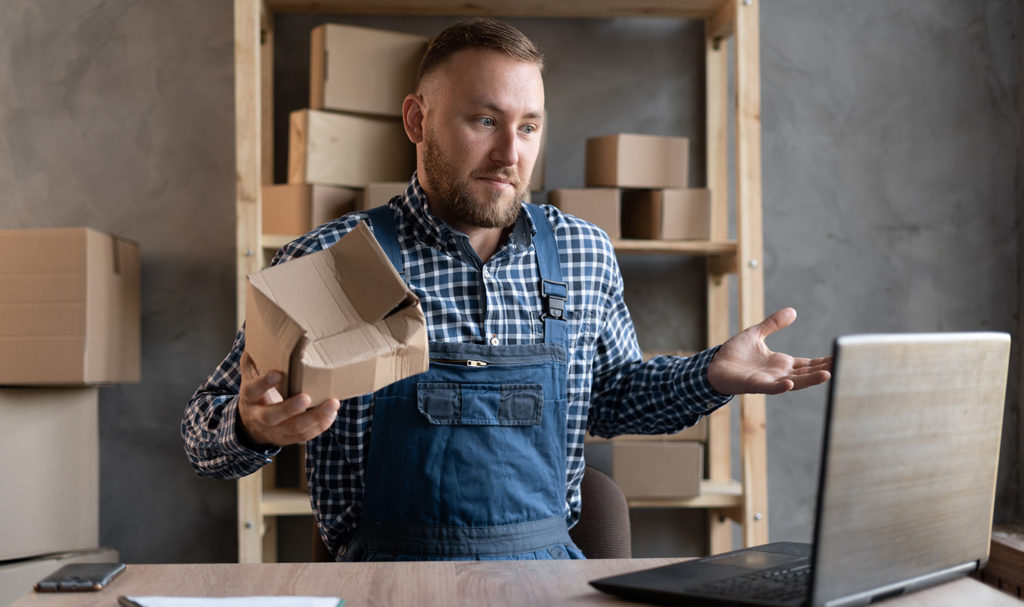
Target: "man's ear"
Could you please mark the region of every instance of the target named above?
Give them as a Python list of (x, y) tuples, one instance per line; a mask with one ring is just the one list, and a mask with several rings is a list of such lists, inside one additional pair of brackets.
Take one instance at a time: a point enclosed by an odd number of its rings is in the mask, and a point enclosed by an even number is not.
[(403, 103), (402, 114), (404, 127), (408, 137), (414, 144), (420, 144), (423, 140), (425, 109), (424, 101), (421, 95), (414, 93), (407, 95)]

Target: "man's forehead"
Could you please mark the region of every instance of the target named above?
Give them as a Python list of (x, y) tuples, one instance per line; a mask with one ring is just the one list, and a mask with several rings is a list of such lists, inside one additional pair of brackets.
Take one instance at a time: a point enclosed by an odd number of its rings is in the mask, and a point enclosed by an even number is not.
[(526, 106), (524, 112), (522, 107), (518, 107), (506, 106), (499, 101), (484, 95), (480, 95), (466, 98), (465, 103), (468, 107), (504, 114), (513, 111), (522, 111), (522, 115), (527, 118), (535, 118), (540, 119), (545, 116), (545, 110), (542, 105), (534, 106)]

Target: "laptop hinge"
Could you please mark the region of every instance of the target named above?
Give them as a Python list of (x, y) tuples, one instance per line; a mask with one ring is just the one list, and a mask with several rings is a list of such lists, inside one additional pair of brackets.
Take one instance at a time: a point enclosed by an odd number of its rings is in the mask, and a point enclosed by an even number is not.
[(823, 607), (849, 607), (866, 605), (956, 579), (976, 570), (978, 566), (978, 561), (972, 561), (961, 565), (878, 588), (868, 591), (824, 602)]

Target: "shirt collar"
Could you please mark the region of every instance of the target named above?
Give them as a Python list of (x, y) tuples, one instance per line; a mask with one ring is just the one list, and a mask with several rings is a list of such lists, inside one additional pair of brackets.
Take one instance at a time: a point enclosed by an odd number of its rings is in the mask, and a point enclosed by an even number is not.
[[(468, 247), (468, 243), (459, 244), (468, 239), (466, 235), (453, 229), (429, 210), (427, 198), (418, 179), (418, 175), (414, 173), (404, 194), (397, 202), (404, 225), (400, 229), (429, 246), (453, 256), (459, 256), (463, 246)], [(531, 243), (537, 228), (523, 206), (518, 218), (508, 239), (495, 254), (496, 257), (521, 249), (525, 250)]]

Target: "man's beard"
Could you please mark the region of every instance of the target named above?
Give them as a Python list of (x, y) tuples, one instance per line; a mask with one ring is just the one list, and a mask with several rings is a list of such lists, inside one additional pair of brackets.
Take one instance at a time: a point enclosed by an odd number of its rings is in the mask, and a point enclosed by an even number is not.
[[(436, 214), (446, 221), (468, 227), (491, 228), (505, 228), (514, 224), (518, 217), (522, 200), (528, 187), (522, 184), (515, 170), (511, 168), (473, 171), (467, 179), (460, 179), (455, 173), (454, 167), (444, 158), (432, 136), (424, 135), (424, 172), (435, 193), (431, 201)], [(510, 195), (497, 190), (486, 200), (474, 199), (469, 191), (470, 182), (477, 177), (494, 177), (511, 183), (514, 189)]]

